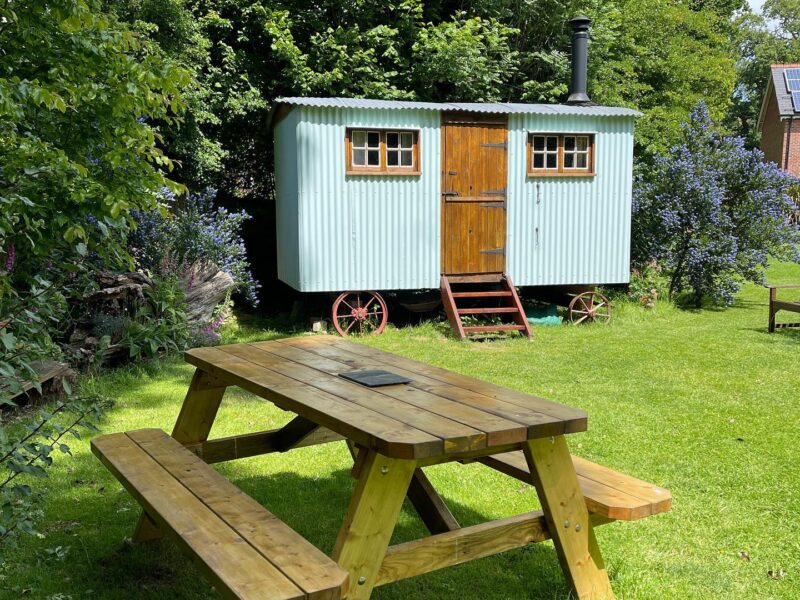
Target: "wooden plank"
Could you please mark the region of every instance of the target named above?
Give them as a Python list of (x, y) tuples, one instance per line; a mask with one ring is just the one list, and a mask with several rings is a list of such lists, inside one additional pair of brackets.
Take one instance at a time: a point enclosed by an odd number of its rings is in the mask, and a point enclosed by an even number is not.
[[(389, 369), (412, 380), (412, 384), (376, 388), (371, 391), (448, 419), (483, 433), (487, 442), (482, 446), (472, 446), (475, 448), (523, 441), (527, 436), (525, 424), (502, 417), (478, 407), (431, 392), (414, 385), (414, 380), (419, 377), (414, 373)], [(318, 370), (334, 377), (340, 373), (353, 371), (353, 362), (344, 362), (358, 357), (333, 349), (325, 357), (306, 349), (288, 344), (268, 342), (249, 344), (257, 349)], [(469, 450), (471, 448), (461, 448), (455, 451)], [(348, 390), (355, 384), (347, 383)], [(382, 368), (382, 365), (375, 363), (375, 367)], [(341, 378), (336, 377), (336, 382), (341, 382)], [(391, 407), (395, 406), (397, 402), (391, 402)], [(356, 385), (356, 391), (363, 389)], [(340, 360), (334, 359), (337, 354)], [(429, 431), (435, 434), (444, 433)]]
[(550, 538), (542, 511), (535, 511), (529, 513), (472, 526), (392, 546), (388, 550), (378, 573), (376, 585), (382, 585), (495, 554), (545, 540)]
[(504, 324), (502, 325), (467, 326), (464, 327), (464, 331), (468, 333), (480, 333), (499, 332), (522, 331), (526, 330), (525, 326), (514, 324)]
[(185, 447), (210, 464), (288, 450), (298, 448), (344, 440), (344, 437), (326, 428), (319, 427), (313, 432), (289, 448), (285, 449), (280, 449), (277, 440), (282, 428), (266, 431), (225, 437), (194, 444), (186, 444)]
[(301, 442), (319, 428), (320, 426), (302, 416), (297, 416), (278, 431), (275, 438), (275, 446), (277, 451), (282, 452), (294, 447)]
[(522, 332), (526, 337), (531, 338), (532, 336), (532, 331), (524, 309), (513, 282), (509, 275), (505, 275), (503, 284), (511, 294), (513, 304), (516, 309), (513, 318), (516, 323), (524, 328)]
[[(302, 364), (267, 351), (270, 345), (260, 348), (256, 345), (244, 345), (225, 346), (225, 351), (255, 364), (303, 382), (314, 388), (334, 395), (355, 405), (362, 406), (403, 423), (410, 427), (441, 439), (444, 453), (455, 452), (485, 447), (487, 435), (483, 432), (408, 402), (397, 402), (394, 398), (383, 393), (379, 388), (371, 389), (359, 385), (323, 371), (306, 366)], [(277, 352), (280, 346), (276, 344)]]
[(368, 599), (377, 580), (378, 571), (383, 560), (403, 502), (416, 466), (414, 461), (392, 459), (368, 450), (343, 524), (341, 528), (332, 553), (332, 558), (350, 573), (350, 584), (346, 597), (350, 600)]
[(614, 596), (578, 482), (566, 441), (562, 435), (549, 439), (537, 439), (526, 442), (524, 446), (525, 456), (528, 462), (532, 480), (538, 494), (561, 566), (567, 580), (580, 600), (613, 600)]
[(226, 388), (225, 384), (219, 384), (212, 376), (200, 369), (196, 369), (191, 382), (172, 433), (172, 437), (182, 443), (193, 443), (205, 441), (208, 437)]
[(177, 442), (158, 429), (131, 431), (127, 435), (150, 455), (155, 462), (174, 477), (208, 507), (224, 522), (252, 546), (267, 560), (304, 592), (309, 599), (324, 600), (339, 598), (347, 587), (347, 573), (326, 555), (193, 454), (184, 450)]
[(513, 307), (490, 307), (468, 308), (457, 308), (458, 314), (490, 314), (513, 313), (518, 313), (518, 308), (511, 306)]
[(231, 385), (236, 385), (270, 401), (280, 408), (299, 414), (363, 446), (375, 449), (388, 456), (407, 458), (438, 456), (443, 454), (443, 443), (441, 439), (372, 410), (344, 400), (339, 397), (319, 390), (214, 348), (193, 349), (186, 353), (186, 361), (225, 378)]
[[(587, 430), (587, 414), (583, 411), (541, 398), (427, 364), (416, 361), (375, 348), (366, 346), (331, 336), (312, 336), (314, 337), (291, 338), (292, 343), (311, 346), (335, 346), (382, 363), (406, 369), (448, 385), (478, 393), (510, 403), (532, 412), (537, 412), (554, 417), (562, 426), (560, 433), (573, 433)], [(552, 427), (539, 432), (543, 436), (552, 435)]]
[(485, 411), (528, 426), (528, 438), (541, 437), (586, 430), (586, 414), (582, 411), (508, 389), (386, 352), (330, 336), (284, 338), (277, 343), (293, 345), (327, 357), (338, 356), (340, 361), (350, 364), (352, 368), (380, 368), (408, 376), (413, 380), (411, 386), (477, 407)]
[(171, 533), (183, 552), (190, 556), (221, 594), (226, 598), (257, 600), (298, 600), (305, 597), (304, 592), (275, 567), (174, 478), (155, 466), (153, 459), (127, 436), (121, 433), (97, 437), (91, 443), (92, 450), (162, 529)]
[[(588, 511), (613, 520), (634, 520), (668, 511), (671, 507), (671, 494), (667, 490), (578, 457), (573, 456), (572, 460)], [(480, 457), (478, 461), (504, 473), (527, 483), (532, 483), (528, 463), (522, 451)]]
[(512, 295), (510, 291), (503, 290), (501, 291), (479, 291), (457, 292), (453, 292), (452, 294), (454, 298), (485, 298), (504, 297), (508, 297)]
[[(173, 430), (172, 436), (182, 443), (201, 443), (207, 440), (227, 386), (213, 375), (198, 368), (194, 373)], [(142, 513), (132, 535), (132, 540), (137, 543), (155, 540), (161, 536), (152, 517)]]
[(442, 303), (454, 334), (461, 340), (465, 339), (466, 335), (463, 329), (463, 325), (458, 312), (455, 301), (447, 276), (441, 276), (440, 285), (442, 299)]
[(435, 489), (421, 468), (417, 468), (412, 478), (407, 495), (421, 519), (431, 534), (437, 534), (458, 529), (460, 525), (444, 501)]

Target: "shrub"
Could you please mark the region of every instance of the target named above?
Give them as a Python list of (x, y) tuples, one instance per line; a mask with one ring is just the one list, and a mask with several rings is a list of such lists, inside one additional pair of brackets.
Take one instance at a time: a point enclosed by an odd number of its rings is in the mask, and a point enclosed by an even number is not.
[(235, 290), (242, 294), (253, 307), (258, 304), (257, 293), (259, 286), (251, 274), (242, 235), (243, 223), (251, 217), (245, 211), (231, 212), (222, 207), (215, 207), (213, 203), (216, 196), (216, 190), (209, 188), (200, 193), (191, 194), (181, 203), (176, 202), (175, 195), (168, 190), (163, 190), (161, 196), (164, 210), (134, 211), (133, 215), (137, 226), (129, 237), (128, 246), (139, 267), (147, 269), (154, 273), (171, 274), (183, 273), (196, 263), (207, 262), (228, 273), (234, 281)]
[(743, 138), (721, 136), (715, 130), (705, 105), (701, 102), (693, 111), (683, 130), (683, 143), (673, 148), (668, 156), (658, 157), (650, 171), (635, 181), (633, 205), (632, 256), (635, 268), (654, 260), (663, 266), (670, 279), (669, 294), (686, 291), (696, 306), (705, 298), (716, 303), (730, 304), (743, 281), (763, 282), (769, 256), (784, 260), (800, 261), (800, 229), (791, 221), (794, 205), (789, 193), (798, 180), (771, 163), (765, 163), (762, 151), (746, 149)]

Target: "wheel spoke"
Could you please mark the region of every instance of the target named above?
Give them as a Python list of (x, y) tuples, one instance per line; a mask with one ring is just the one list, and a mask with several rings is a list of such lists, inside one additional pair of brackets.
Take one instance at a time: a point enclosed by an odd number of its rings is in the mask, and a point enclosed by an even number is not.
[(350, 310), (355, 310), (354, 307), (349, 304), (346, 299), (342, 299), (342, 303), (346, 305)]
[(575, 322), (576, 325), (581, 323), (590, 317), (589, 316), (587, 313), (587, 315), (576, 321)]
[(349, 333), (350, 330), (356, 322), (358, 322), (357, 320), (353, 320), (350, 324), (344, 331), (345, 334)]
[(374, 296), (372, 296), (369, 301), (365, 304), (364, 309), (365, 310), (375, 301), (376, 297)]

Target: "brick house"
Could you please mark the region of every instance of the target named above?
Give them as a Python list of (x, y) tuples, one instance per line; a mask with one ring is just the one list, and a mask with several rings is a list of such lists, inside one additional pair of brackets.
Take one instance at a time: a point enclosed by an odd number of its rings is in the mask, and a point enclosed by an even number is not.
[(779, 167), (795, 175), (800, 177), (800, 64), (773, 64), (765, 95), (762, 104), (758, 122), (758, 129), (761, 134), (761, 147), (767, 160), (777, 163)]

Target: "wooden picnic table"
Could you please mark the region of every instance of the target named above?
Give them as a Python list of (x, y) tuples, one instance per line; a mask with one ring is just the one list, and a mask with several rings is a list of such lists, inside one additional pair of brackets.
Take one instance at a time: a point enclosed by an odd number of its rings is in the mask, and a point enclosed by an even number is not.
[[(105, 436), (93, 442), (93, 449), (146, 508), (134, 539), (149, 540), (168, 529), (209, 574), (219, 589), (231, 598), (324, 597), (368, 598), (377, 586), (551, 538), (567, 581), (580, 598), (614, 598), (594, 533), (594, 526), (617, 519), (630, 520), (668, 510), (672, 499), (666, 490), (569, 455), (565, 435), (587, 429), (587, 415), (583, 411), (335, 337), (315, 336), (189, 350), (184, 358), (197, 368), (170, 439), (160, 431), (150, 430)], [(281, 529), (281, 545), (267, 543), (275, 537), (254, 535), (243, 515), (259, 513), (250, 500), (205, 464), (345, 439), (354, 457), (353, 475), (358, 481), (329, 560), (300, 538), (292, 551), (286, 541), (294, 531)], [(543, 510), (462, 528), (426, 476), (423, 467), (455, 461), (482, 463), (535, 485)], [(141, 449), (200, 499), (197, 511), (208, 509), (227, 526), (253, 546), (300, 591), (252, 595), (264, 582), (241, 582), (244, 570), (228, 563), (243, 559), (223, 558), (196, 537), (196, 526), (183, 525), (172, 504), (159, 503), (166, 484), (144, 479)], [(207, 440), (227, 386), (241, 387), (297, 415), (281, 429)], [(390, 541), (403, 501), (407, 494), (429, 531), (430, 537), (390, 546)], [(408, 382), (370, 388), (341, 376), (364, 371), (385, 371)], [(308, 556), (314, 568), (295, 568), (305, 578), (311, 570), (320, 576), (309, 584), (285, 565), (288, 551), (296, 567)], [(241, 509), (219, 507), (220, 494), (241, 502)], [(176, 456), (183, 453), (189, 457), (182, 462)]]

